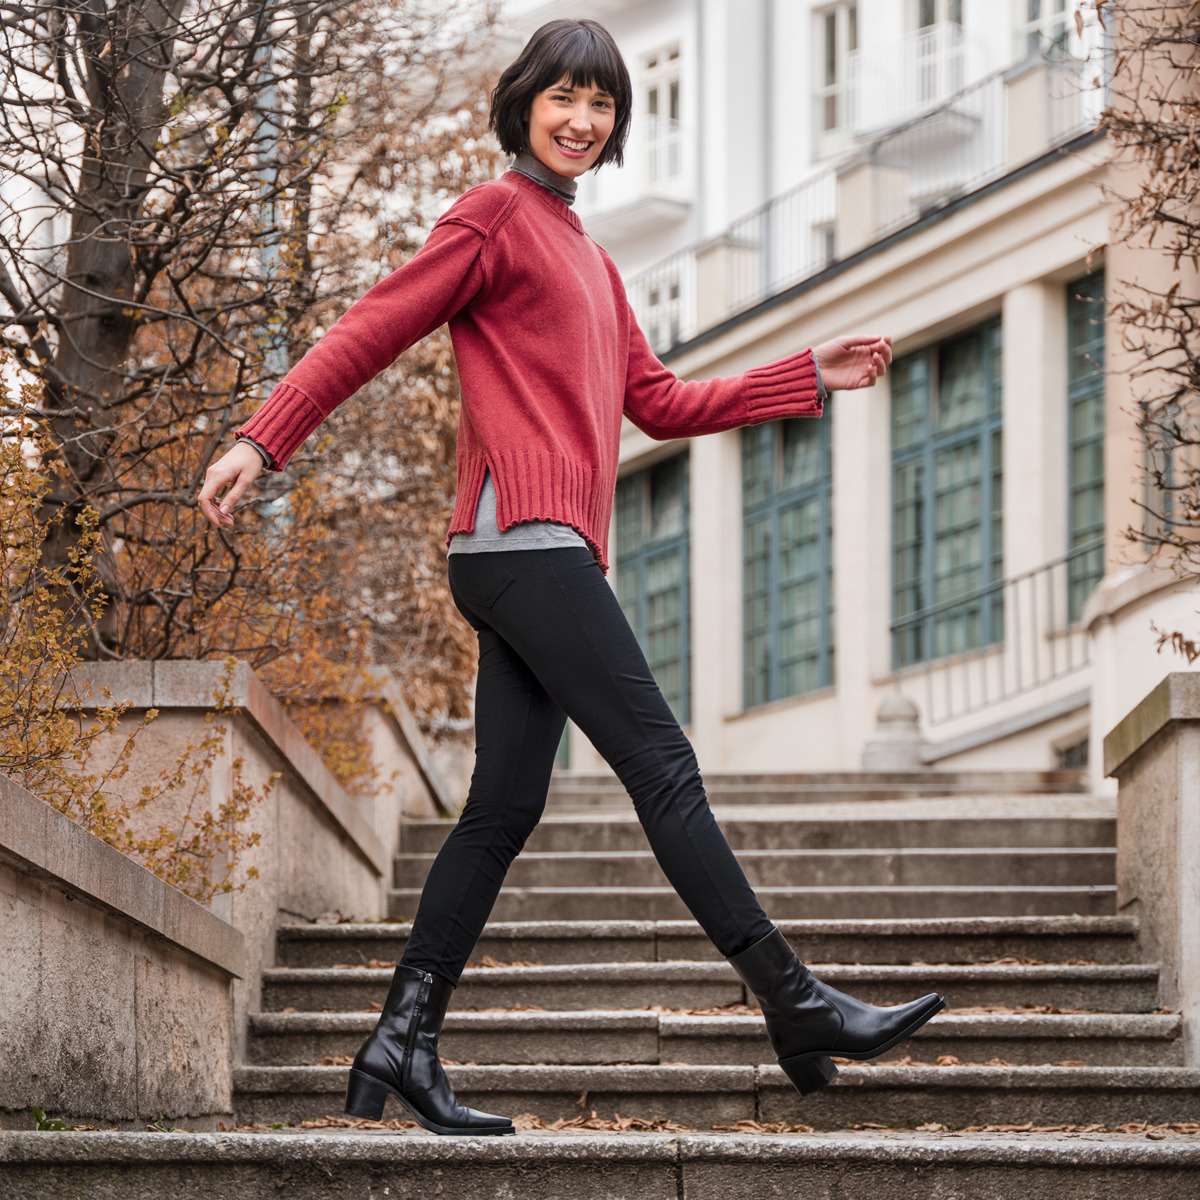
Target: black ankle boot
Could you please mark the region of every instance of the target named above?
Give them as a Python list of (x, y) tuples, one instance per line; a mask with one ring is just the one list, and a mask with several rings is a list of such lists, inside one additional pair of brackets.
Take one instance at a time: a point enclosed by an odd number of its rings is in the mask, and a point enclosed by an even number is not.
[(829, 1056), (863, 1060), (874, 1058), (908, 1037), (945, 1006), (946, 1000), (936, 993), (896, 1007), (879, 1007), (863, 1003), (822, 983), (802, 964), (781, 932), (777, 929), (728, 960), (760, 1004), (770, 1039), (780, 1066), (803, 1095), (829, 1084), (838, 1071)]
[(397, 967), (384, 1008), (376, 1027), (357, 1054), (350, 1074), (345, 1108), (348, 1114), (374, 1120), (382, 1119), (387, 1094), (393, 1095), (424, 1128), (439, 1134), (484, 1135), (514, 1134), (511, 1120), (459, 1106), (438, 1057), (438, 1038), (454, 985), (444, 978), (402, 965)]

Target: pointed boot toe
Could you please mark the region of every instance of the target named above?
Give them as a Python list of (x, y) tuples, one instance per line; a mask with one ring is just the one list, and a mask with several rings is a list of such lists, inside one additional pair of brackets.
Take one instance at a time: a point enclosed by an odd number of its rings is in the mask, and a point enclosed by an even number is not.
[(471, 1136), (514, 1134), (512, 1120), (459, 1105), (438, 1056), (438, 1039), (454, 985), (445, 979), (404, 965), (397, 966), (389, 994), (376, 1027), (358, 1053), (349, 1074), (345, 1112), (372, 1120), (381, 1120), (388, 1095), (395, 1097), (422, 1127), (437, 1134)]
[(874, 1058), (911, 1035), (946, 1005), (943, 997), (934, 993), (899, 1007), (879, 1007), (863, 1003), (822, 983), (801, 963), (778, 928), (728, 960), (760, 1003), (769, 1036), (780, 1066), (803, 1095), (830, 1083), (838, 1070), (830, 1060), (833, 1056), (862, 1060)]

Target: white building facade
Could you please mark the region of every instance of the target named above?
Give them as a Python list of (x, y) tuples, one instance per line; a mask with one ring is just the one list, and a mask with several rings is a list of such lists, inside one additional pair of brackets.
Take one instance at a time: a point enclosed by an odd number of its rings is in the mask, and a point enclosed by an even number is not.
[[(586, 228), (617, 260), (641, 323), (660, 356), (681, 378), (727, 376), (849, 331), (891, 334), (897, 360), (875, 388), (833, 395), (823, 421), (787, 421), (663, 444), (625, 423), (612, 538), (614, 587), (706, 771), (839, 771), (879, 762), (876, 715), (889, 697), (906, 696), (920, 713), (920, 762), (950, 769), (1085, 766), (1099, 785), (1098, 739), (1177, 662), (1155, 655), (1152, 622), (1179, 628), (1200, 601), (1166, 573), (1139, 563), (1123, 532), (1139, 518), (1140, 458), (1128, 382), (1103, 311), (1110, 278), (1129, 278), (1121, 248), (1110, 248), (1110, 148), (1092, 129), (1106, 98), (1104, 32), (1064, 0), (591, 0), (533, 4), (509, 0), (508, 21), (519, 38), (553, 17), (595, 17), (612, 31), (634, 75), (636, 110), (626, 167), (585, 180), (577, 203)], [(588, 740), (571, 725), (560, 761), (576, 770), (605, 769)]]

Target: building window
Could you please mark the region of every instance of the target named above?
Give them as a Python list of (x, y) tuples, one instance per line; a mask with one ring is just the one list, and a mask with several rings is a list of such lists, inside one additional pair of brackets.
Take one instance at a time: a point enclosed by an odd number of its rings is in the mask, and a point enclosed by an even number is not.
[(662, 692), (681, 725), (690, 721), (690, 627), (688, 473), (689, 456), (684, 453), (623, 477), (617, 483), (616, 500), (617, 538), (616, 590), (619, 602), (636, 635)]
[[(1067, 286), (1068, 338), (1068, 519), (1069, 549), (1073, 551), (1101, 540), (1104, 534), (1104, 275), (1101, 271)], [(1104, 548), (1101, 544), (1068, 561), (1069, 620), (1078, 621), (1088, 596), (1104, 574)]]
[(917, 11), (917, 24), (919, 29), (925, 29), (940, 23), (952, 23), (962, 26), (962, 0), (918, 0)]
[(643, 84), (647, 183), (653, 187), (676, 180), (681, 176), (680, 93), (680, 51), (676, 45), (646, 57), (643, 61)]
[(1002, 595), (1001, 326), (995, 319), (976, 330), (897, 360), (892, 369), (893, 655), (897, 667), (995, 643), (1002, 633)]
[(645, 285), (645, 333), (650, 346), (658, 353), (680, 342), (681, 318), (681, 284), (677, 274), (662, 274), (657, 276)]
[(814, 121), (817, 154), (824, 155), (835, 153), (846, 144), (849, 132), (857, 116), (854, 110), (854, 82), (852, 78), (851, 57), (858, 48), (857, 3), (844, 3), (814, 14), (816, 25), (814, 44), (818, 58), (815, 75), (818, 86), (814, 90)]
[(1041, 54), (1051, 56), (1061, 56), (1067, 53), (1071, 17), (1066, 0), (1018, 0), (1019, 21), (1017, 34), (1018, 56)]
[(742, 431), (744, 550), (744, 708), (833, 685), (835, 669), (833, 610), (831, 409), (828, 405), (824, 419), (794, 418), (746, 427)]

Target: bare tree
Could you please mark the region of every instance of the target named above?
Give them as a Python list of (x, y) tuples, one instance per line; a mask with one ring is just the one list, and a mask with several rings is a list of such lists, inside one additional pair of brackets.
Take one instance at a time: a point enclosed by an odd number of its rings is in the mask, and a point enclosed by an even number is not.
[[(86, 632), (91, 657), (203, 657), (234, 652), (263, 665), (290, 650), (305, 619), (338, 641), (370, 611), (376, 629), (404, 628), (403, 645), (422, 634), (394, 612), (407, 602), (405, 575), (393, 573), (392, 600), (367, 589), (344, 605), (326, 594), (336, 561), (361, 561), (346, 545), (355, 520), (421, 490), (416, 515), (443, 501), (452, 473), (457, 394), (444, 339), (417, 351), (389, 375), (391, 469), (371, 480), (367, 464), (339, 452), (320, 470), (304, 469), (311, 452), (275, 484), (268, 503), (245, 510), (235, 539), (200, 522), (193, 502), (207, 463), (284, 370), (365, 286), (416, 249), (440, 204), (496, 167), (479, 104), (493, 15), (486, 0), (216, 0), (37, 0), (29, 4), (0, 3), (0, 343), (40, 386), (40, 401), (4, 407), (0, 429), (11, 436), (32, 421), (50, 435), (53, 481), (43, 511), (47, 562), (64, 563), (79, 545), (80, 515), (95, 510), (106, 604)], [(432, 540), (424, 518), (399, 534), (418, 543), (405, 569), (428, 573)], [(394, 656), (386, 636), (366, 653), (384, 661)], [(449, 676), (463, 687), (462, 645)]]
[(1114, 49), (1112, 100), (1100, 123), (1113, 144), (1123, 178), (1132, 182), (1118, 198), (1118, 239), (1136, 249), (1146, 269), (1141, 279), (1114, 279), (1112, 308), (1140, 412), (1139, 425), (1144, 442), (1144, 490), (1137, 502), (1144, 519), (1126, 532), (1130, 540), (1185, 575), (1200, 575), (1200, 313), (1200, 4), (1197, 0), (1112, 0), (1096, 6), (1110, 27)]

